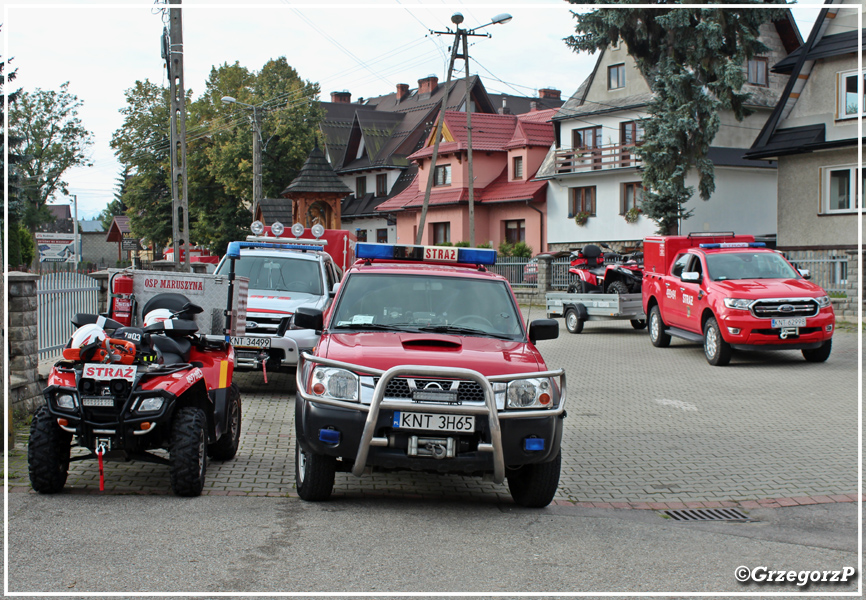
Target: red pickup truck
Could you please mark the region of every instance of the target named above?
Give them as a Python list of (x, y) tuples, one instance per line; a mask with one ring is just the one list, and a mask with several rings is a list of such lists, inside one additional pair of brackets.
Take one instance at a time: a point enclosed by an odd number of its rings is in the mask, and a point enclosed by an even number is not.
[(642, 300), (648, 320), (651, 341), (655, 347), (668, 347), (672, 336), (702, 343), (708, 363), (719, 366), (729, 364), (733, 350), (770, 350), (777, 349), (800, 350), (808, 362), (825, 362), (831, 354), (835, 317), (830, 299), (822, 288), (808, 281), (808, 272), (798, 272), (780, 253), (754, 241), (754, 236), (727, 234), (692, 234), (688, 236), (650, 236), (644, 242), (645, 265)]

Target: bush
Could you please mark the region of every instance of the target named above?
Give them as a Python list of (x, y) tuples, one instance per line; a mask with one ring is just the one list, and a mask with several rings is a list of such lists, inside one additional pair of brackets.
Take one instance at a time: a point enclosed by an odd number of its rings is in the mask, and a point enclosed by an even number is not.
[(499, 244), (498, 253), (503, 256), (523, 258), (531, 258), (533, 253), (532, 247), (528, 245), (524, 242), (510, 243), (504, 241)]
[(470, 243), (467, 241), (461, 241), (454, 244), (455, 247), (470, 247)]

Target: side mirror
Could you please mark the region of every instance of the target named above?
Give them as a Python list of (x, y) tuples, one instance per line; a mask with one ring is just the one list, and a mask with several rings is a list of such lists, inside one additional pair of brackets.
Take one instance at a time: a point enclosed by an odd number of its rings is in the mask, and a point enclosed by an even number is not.
[(529, 328), (529, 336), (530, 342), (534, 345), (538, 340), (557, 339), (559, 335), (559, 321), (552, 319), (539, 319), (531, 322)]
[(299, 328), (320, 331), (323, 329), (323, 311), (311, 307), (301, 306), (296, 311), (294, 315), (294, 325)]
[(811, 280), (811, 274), (809, 270), (807, 269), (798, 269), (798, 271), (803, 278), (807, 280)]
[(334, 298), (336, 295), (340, 285), (340, 283), (338, 282), (334, 284), (332, 288), (329, 292), (329, 297)]
[(681, 272), (681, 281), (694, 282), (696, 283), (701, 281), (701, 274), (697, 272)]

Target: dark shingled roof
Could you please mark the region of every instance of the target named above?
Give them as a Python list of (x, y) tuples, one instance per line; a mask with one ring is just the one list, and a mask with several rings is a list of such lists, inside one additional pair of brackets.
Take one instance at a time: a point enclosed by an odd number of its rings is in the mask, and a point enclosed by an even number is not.
[(292, 201), (286, 198), (263, 198), (258, 205), (262, 215), (262, 219), (265, 225), (270, 225), (275, 222), (279, 222), (285, 225), (292, 223), (293, 216), (292, 209)]
[[(856, 30), (822, 37), (807, 54), (807, 60), (812, 60), (831, 57), (840, 55), (856, 53), (858, 46), (858, 32)], [(779, 73), (791, 73), (803, 51), (802, 46), (772, 67), (772, 71)]]
[(309, 193), (330, 193), (347, 195), (352, 192), (337, 176), (317, 143), (301, 169), (299, 174), (281, 194), (286, 198), (296, 194)]

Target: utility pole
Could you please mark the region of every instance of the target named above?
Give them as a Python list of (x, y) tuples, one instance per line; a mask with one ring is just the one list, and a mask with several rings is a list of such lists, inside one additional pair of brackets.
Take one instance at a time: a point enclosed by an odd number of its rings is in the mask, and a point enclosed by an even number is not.
[(79, 237), (79, 229), (77, 213), (77, 194), (72, 194), (73, 202), (73, 228), (74, 240), (73, 244), (74, 248), (74, 267), (77, 271), (79, 265), (81, 244)]
[[(188, 199), (186, 161), (186, 128), (185, 89), (183, 75), (182, 8), (169, 8), (168, 49), (165, 57), (170, 81), (171, 141), (170, 153), (172, 166), (171, 184), (172, 188), (172, 228), (174, 259), (176, 266), (180, 261), (180, 254), (183, 250), (185, 270), (190, 271)], [(168, 0), (168, 4), (179, 5), (182, 0)], [(179, 222), (182, 218), (182, 240), (179, 231)]]
[(261, 116), (256, 106), (239, 101), (233, 97), (229, 96), (225, 96), (220, 100), (226, 104), (235, 104), (252, 111), (253, 139), (253, 192), (252, 213), (253, 219), (255, 219), (256, 211), (262, 200), (263, 196), (262, 169), (262, 149), (263, 143), (261, 131)]
[[(474, 204), (474, 182), (472, 158), (471, 117), (471, 88), (469, 80), (469, 63), (468, 36), (491, 37), (489, 33), (476, 33), (476, 31), (492, 24), (505, 24), (513, 18), (505, 12), (492, 18), (491, 22), (473, 29), (462, 29), (458, 26), (464, 21), (462, 13), (454, 13), (450, 19), (455, 25), (455, 31), (448, 29), (444, 32), (430, 31), (438, 35), (454, 35), (454, 42), (450, 59), (441, 109), (437, 126), (430, 170), (424, 198), (418, 232), (416, 238), (416, 245), (420, 245), (423, 233), (432, 185), (435, 175), (435, 169), (448, 95), (448, 85), (450, 81), (456, 57), (462, 58), (465, 63), (465, 77), (466, 89), (464, 102), (467, 118), (467, 157), (468, 179), (470, 246), (475, 247)], [(458, 56), (458, 49), (461, 41), (463, 45), (463, 54)]]

